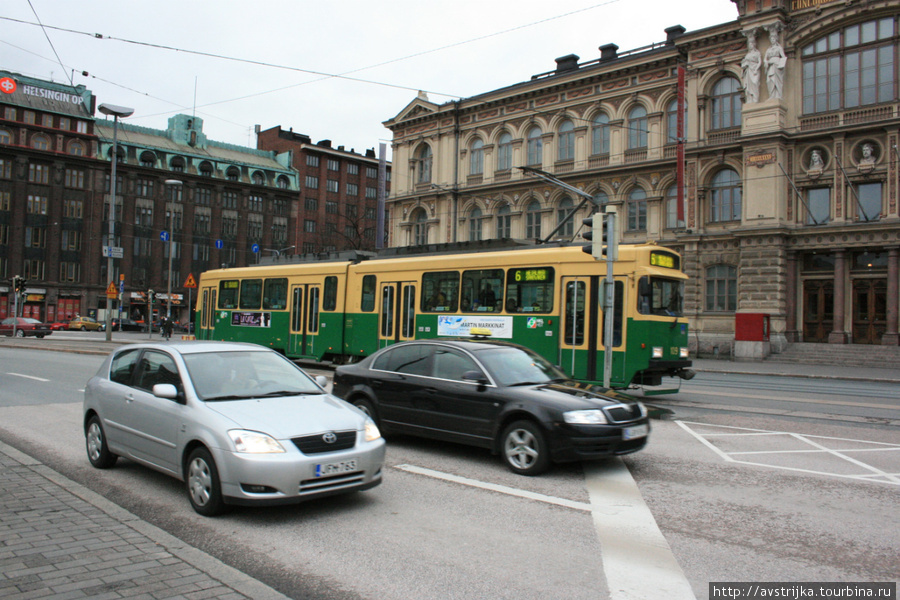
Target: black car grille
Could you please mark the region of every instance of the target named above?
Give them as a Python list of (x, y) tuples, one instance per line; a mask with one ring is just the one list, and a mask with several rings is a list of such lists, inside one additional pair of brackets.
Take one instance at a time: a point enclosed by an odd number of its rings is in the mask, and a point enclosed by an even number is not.
[(616, 405), (605, 409), (610, 421), (618, 423), (632, 421), (641, 418), (641, 410), (638, 404), (622, 405)]
[[(315, 454), (338, 451), (353, 448), (356, 441), (356, 431), (343, 431), (339, 432), (329, 432), (308, 436), (293, 438), (292, 441), (299, 450), (305, 454)], [(336, 438), (330, 444), (325, 440), (332, 435)]]

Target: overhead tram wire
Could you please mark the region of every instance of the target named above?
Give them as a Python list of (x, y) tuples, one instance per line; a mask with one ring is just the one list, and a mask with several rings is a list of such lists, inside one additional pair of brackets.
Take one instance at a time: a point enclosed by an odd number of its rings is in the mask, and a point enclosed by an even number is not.
[(63, 71), (69, 79), (69, 83), (74, 87), (72, 76), (68, 72), (63, 64), (61, 59), (54, 45), (47, 32), (47, 27), (42, 22), (33, 5), (31, 0), (28, 0), (28, 4), (37, 20), (40, 27), (57, 60), (58, 64), (63, 68)]

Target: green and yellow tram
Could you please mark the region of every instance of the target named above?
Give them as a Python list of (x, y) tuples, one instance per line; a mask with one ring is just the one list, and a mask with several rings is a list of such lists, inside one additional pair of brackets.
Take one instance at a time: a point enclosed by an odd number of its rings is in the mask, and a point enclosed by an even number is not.
[[(392, 343), (410, 339), (469, 336), (472, 329), (489, 329), (495, 338), (512, 341), (535, 350), (579, 381), (602, 382), (604, 364), (602, 291), (607, 267), (575, 245), (553, 243), (486, 250), (460, 243), (429, 247), (429, 254), (406, 254), (403, 249), (393, 249), (376, 255), (215, 270), (200, 275), (195, 327), (199, 339), (253, 342), (279, 350), (291, 358), (345, 363), (356, 360)], [(689, 377), (688, 326), (683, 311), (684, 276), (678, 253), (654, 244), (621, 245), (614, 267), (615, 291), (612, 371), (610, 377), (613, 387), (660, 386), (664, 377)]]

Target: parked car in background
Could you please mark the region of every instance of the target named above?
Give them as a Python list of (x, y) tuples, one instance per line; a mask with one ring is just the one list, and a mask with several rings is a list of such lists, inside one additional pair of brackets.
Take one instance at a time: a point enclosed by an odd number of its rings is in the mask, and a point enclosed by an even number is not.
[(77, 317), (68, 323), (68, 330), (95, 331), (100, 331), (103, 325), (91, 317)]
[(56, 331), (67, 330), (69, 321), (57, 321), (49, 324), (50, 330)]
[(85, 388), (83, 423), (88, 457), (94, 468), (112, 468), (120, 455), (184, 481), (189, 499), (196, 512), (208, 516), (219, 514), (232, 505), (276, 505), (368, 489), (381, 483), (385, 444), (374, 421), (355, 407), (325, 392), (324, 375), (314, 380), (291, 361), (271, 349), (252, 344), (194, 341), (165, 343), (143, 343), (124, 346), (111, 353)]
[(0, 335), (13, 336), (14, 323), (15, 325), (15, 337), (21, 337), (32, 336), (40, 338), (53, 334), (50, 326), (36, 319), (24, 317), (10, 317), (0, 321)]
[(333, 393), (368, 413), (385, 434), (395, 432), (483, 447), (501, 455), (510, 471), (525, 475), (540, 474), (554, 462), (601, 458), (638, 451), (645, 446), (650, 429), (647, 410), (641, 402), (616, 391), (573, 381), (535, 352), (515, 344), (491, 340), (435, 339), (400, 343), (389, 346), (354, 365), (338, 366), (333, 377)]
[[(114, 331), (139, 331), (137, 332), (147, 331), (146, 325), (142, 324), (130, 319), (123, 319), (113, 318), (111, 321), (111, 330)], [(105, 329), (105, 323), (103, 328)]]

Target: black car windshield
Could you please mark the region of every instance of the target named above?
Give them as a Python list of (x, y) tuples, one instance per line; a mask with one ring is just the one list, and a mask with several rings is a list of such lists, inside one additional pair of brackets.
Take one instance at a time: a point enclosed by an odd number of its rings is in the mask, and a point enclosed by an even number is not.
[(186, 366), (198, 397), (206, 401), (229, 400), (308, 394), (323, 394), (323, 390), (296, 365), (275, 352), (247, 350), (249, 351), (188, 354), (183, 355)]
[(506, 386), (533, 384), (541, 384), (561, 380), (566, 378), (565, 374), (537, 354), (516, 347), (499, 347), (484, 350), (477, 353), (477, 357), (482, 362), (499, 385)]

